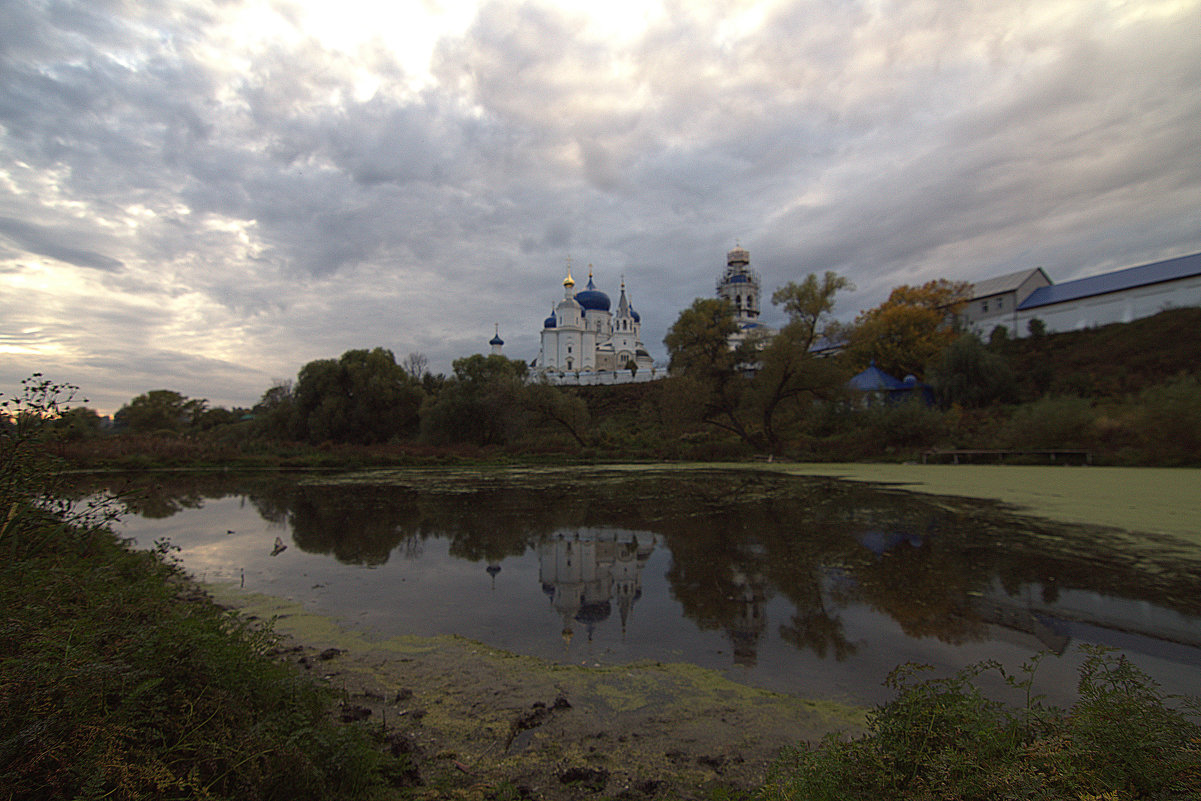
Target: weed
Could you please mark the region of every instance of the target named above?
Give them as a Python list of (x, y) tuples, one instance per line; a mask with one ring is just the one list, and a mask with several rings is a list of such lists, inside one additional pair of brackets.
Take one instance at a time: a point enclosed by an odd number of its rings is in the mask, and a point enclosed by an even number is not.
[[(796, 746), (783, 753), (756, 798), (767, 801), (879, 799), (1069, 799), (1183, 799), (1201, 796), (1201, 703), (1196, 699), (1165, 696), (1151, 680), (1117, 653), (1098, 647), (1085, 647), (1086, 659), (1080, 670), (1079, 699), (1069, 712), (1045, 706), (1032, 690), (1038, 659), (1022, 667), (1021, 676), (1008, 676), (996, 663), (986, 662), (971, 666), (947, 678), (918, 680), (926, 668), (910, 665), (899, 667), (887, 680), (898, 696), (870, 715), (868, 735), (850, 741), (831, 735), (815, 746)], [(1025, 706), (1012, 707), (986, 697), (975, 682), (982, 673), (998, 671), (1009, 685), (1025, 692)]]

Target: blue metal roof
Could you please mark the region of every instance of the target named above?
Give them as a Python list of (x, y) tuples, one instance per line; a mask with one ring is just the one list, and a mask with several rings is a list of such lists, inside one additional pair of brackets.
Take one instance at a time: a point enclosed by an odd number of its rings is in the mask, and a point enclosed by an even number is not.
[(1142, 286), (1201, 275), (1201, 252), (1150, 264), (1138, 266), (1090, 277), (1038, 288), (1017, 306), (1018, 310), (1023, 310), (1131, 289)]

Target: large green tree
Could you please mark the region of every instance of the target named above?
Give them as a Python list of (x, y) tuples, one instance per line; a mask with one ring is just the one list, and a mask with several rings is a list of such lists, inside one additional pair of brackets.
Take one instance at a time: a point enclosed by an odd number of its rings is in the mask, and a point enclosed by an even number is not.
[(207, 401), (203, 399), (190, 399), (176, 391), (161, 389), (151, 391), (136, 397), (116, 412), (114, 420), (118, 426), (137, 433), (144, 433), (164, 431), (180, 432), (194, 428), (206, 411)]
[(674, 393), (688, 396), (686, 407), (705, 423), (734, 434), (756, 447), (760, 445), (749, 425), (743, 407), (749, 385), (740, 368), (745, 367), (748, 359), (753, 360), (753, 347), (744, 342), (734, 347), (730, 339), (738, 330), (733, 307), (724, 299), (698, 298), (682, 312), (665, 336), (664, 342), (669, 354), (669, 369), (673, 375)]
[(389, 441), (410, 436), (415, 432), (423, 396), (419, 383), (398, 364), (390, 350), (378, 347), (371, 350), (353, 350), (345, 352), (340, 358), (311, 361), (302, 368), (289, 399), (279, 386), (270, 390), (261, 403), (290, 404), (292, 419), (291, 431), (297, 439), (318, 443), (326, 441), (370, 444)]
[(968, 408), (981, 408), (999, 402), (1009, 402), (1016, 399), (1016, 385), (1013, 372), (1005, 358), (986, 347), (975, 334), (964, 334), (948, 346), (930, 367), (929, 376), (941, 404), (946, 407), (957, 405)]
[(520, 434), (526, 422), (524, 405), (528, 367), (525, 362), (494, 354), (486, 356), (476, 354), (452, 362), (453, 374), (441, 387), (436, 397), (430, 399), (421, 410), (421, 431), (423, 439), (435, 443), (467, 442), (483, 446), (507, 443)]
[(773, 293), (772, 303), (783, 306), (789, 322), (771, 339), (752, 336), (732, 343), (737, 328), (732, 307), (723, 300), (699, 299), (683, 312), (664, 338), (679, 391), (688, 393), (699, 420), (734, 434), (757, 450), (779, 450), (786, 426), (800, 418), (813, 400), (837, 394), (846, 378), (840, 361), (816, 356), (813, 348), (834, 325), (830, 319), (838, 293), (853, 287), (848, 279), (829, 271), (820, 277), (812, 274), (799, 283), (791, 282)]

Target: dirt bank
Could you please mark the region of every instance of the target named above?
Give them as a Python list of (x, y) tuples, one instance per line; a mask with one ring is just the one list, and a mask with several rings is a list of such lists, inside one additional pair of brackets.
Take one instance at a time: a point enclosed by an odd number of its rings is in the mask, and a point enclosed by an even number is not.
[(335, 621), (304, 612), (298, 604), (211, 586), (216, 600), (262, 620), (275, 619), (274, 630), (283, 637), (279, 656), (342, 693), (347, 715), (362, 717), (390, 734), (396, 748), (415, 753), (424, 798), (709, 798), (712, 787), (750, 788), (762, 782), (770, 763), (782, 745), (816, 739), (830, 731), (861, 732), (864, 711), (740, 686), (713, 672), (689, 665), (648, 663), (616, 667), (565, 666), (500, 651), (458, 637), (370, 639), (338, 626)]

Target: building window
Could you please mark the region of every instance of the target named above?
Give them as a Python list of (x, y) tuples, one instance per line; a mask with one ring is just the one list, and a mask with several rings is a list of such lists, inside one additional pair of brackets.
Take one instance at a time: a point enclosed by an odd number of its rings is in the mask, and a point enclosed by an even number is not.
[(989, 311), (989, 305), (988, 301), (983, 301), (981, 305), (982, 305), (982, 311), (986, 313)]

